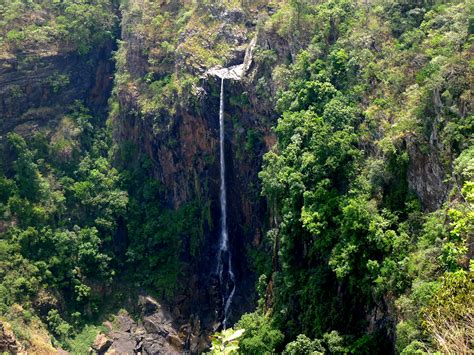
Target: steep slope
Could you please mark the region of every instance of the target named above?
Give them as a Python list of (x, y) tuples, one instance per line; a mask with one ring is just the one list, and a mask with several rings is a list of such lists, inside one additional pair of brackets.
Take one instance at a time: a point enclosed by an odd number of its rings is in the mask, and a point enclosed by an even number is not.
[[(179, 312), (185, 321), (194, 311), (206, 317), (206, 324), (219, 320), (213, 314), (221, 312), (215, 289), (219, 220), (219, 102), (220, 80), (206, 73), (208, 69), (217, 66), (229, 66), (242, 63), (246, 54), (251, 66), (242, 81), (225, 80), (225, 128), (228, 199), (229, 231), (231, 247), (234, 251), (237, 280), (234, 319), (245, 310), (250, 310), (253, 303), (253, 286), (255, 275), (249, 254), (258, 257), (266, 216), (265, 202), (259, 195), (259, 183), (257, 175), (263, 153), (267, 151), (273, 140), (270, 128), (275, 116), (271, 107), (271, 87), (265, 87), (264, 80), (272, 81), (270, 67), (260, 45), (273, 46), (270, 40), (257, 31), (258, 16), (262, 17), (275, 9), (263, 2), (244, 9), (237, 6), (210, 4), (164, 3), (132, 1), (123, 8), (122, 44), (117, 54), (118, 69), (116, 90), (117, 110), (113, 114), (114, 136), (122, 150), (124, 168), (136, 171), (142, 169), (137, 165), (144, 156), (150, 163), (148, 170), (160, 183), (160, 192), (153, 198), (165, 209), (185, 211), (181, 215), (193, 229), (180, 229), (171, 235), (164, 235), (156, 230), (131, 230), (130, 237), (131, 250), (137, 249), (136, 262), (150, 270), (159, 270), (148, 282), (167, 294), (166, 288), (177, 288), (177, 292), (182, 294)], [(165, 252), (180, 262), (173, 265), (164, 265), (165, 254), (155, 259), (157, 264), (151, 265), (149, 261), (161, 243), (175, 245)], [(128, 188), (132, 196), (142, 203), (144, 197), (133, 193), (136, 188), (133, 184)], [(145, 239), (153, 247), (147, 251), (139, 250)], [(123, 149), (133, 150), (134, 159)], [(250, 51), (251, 39), (255, 40)], [(181, 271), (185, 277), (177, 277)]]
[(73, 1), (53, 2), (0, 1), (0, 143), (1, 149), (0, 176), (0, 251), (1, 255), (0, 280), (0, 317), (2, 324), (2, 351), (27, 351), (37, 353), (53, 353), (54, 347), (67, 346), (67, 341), (98, 313), (96, 304), (105, 298), (104, 288), (113, 273), (110, 267), (110, 247), (105, 240), (114, 234), (117, 212), (126, 201), (126, 196), (117, 189), (117, 172), (111, 169), (105, 157), (107, 153), (105, 127), (108, 98), (112, 89), (114, 64), (110, 55), (114, 47), (117, 21), (115, 8), (109, 0), (86, 3)]
[[(148, 353), (190, 351), (196, 354), (210, 349), (210, 336), (223, 327), (222, 285), (217, 270), (221, 230), (219, 116), (222, 69), (245, 63), (242, 77), (227, 77), (223, 83), (224, 125), (228, 233), (236, 286), (227, 325), (236, 324), (242, 353), (412, 353), (416, 351), (465, 353), (472, 345), (473, 208), (472, 7), (469, 1), (338, 0), (258, 1), (71, 0), (47, 1), (0, 0), (0, 351), (52, 352), (55, 347), (78, 353), (106, 351)], [(214, 336), (214, 343), (223, 345), (233, 330)]]
[[(234, 255), (238, 287), (231, 315), (233, 321), (254, 307), (254, 278), (270, 266), (261, 241), (267, 218), (266, 202), (261, 198), (257, 175), (263, 154), (274, 141), (270, 128), (275, 119), (271, 102), (270, 68), (264, 49), (273, 46), (271, 37), (256, 35), (259, 18), (276, 9), (265, 1), (242, 8), (233, 4), (218, 5), (129, 1), (120, 8), (122, 38), (116, 53), (117, 70), (109, 126), (113, 132), (115, 144), (113, 159), (120, 172), (110, 169), (110, 162), (105, 160), (109, 143), (104, 125), (112, 67), (110, 58), (115, 32), (115, 9), (112, 2), (102, 1), (26, 5), (19, 1), (0, 4), (5, 20), (2, 24), (2, 117), (4, 193), (2, 204), (4, 215), (2, 222), (6, 246), (17, 250), (27, 264), (32, 263), (30, 273), (41, 278), (38, 285), (30, 285), (34, 305), (31, 310), (43, 320), (57, 339), (65, 346), (72, 346), (67, 339), (101, 311), (107, 296), (113, 289), (109, 280), (116, 271), (125, 282), (153, 291), (169, 311), (176, 331), (192, 322), (191, 332), (205, 338), (220, 325), (222, 313), (215, 269), (219, 231), (218, 116), (218, 80), (205, 72), (211, 67), (241, 63), (252, 42), (251, 67), (242, 82), (226, 81), (226, 148), (225, 159), (228, 165), (229, 233)], [(74, 261), (63, 270), (55, 270), (46, 262), (46, 271), (34, 269), (47, 257), (63, 258), (61, 243), (78, 238), (78, 255), (73, 247), (65, 257)], [(100, 258), (101, 275), (88, 275), (94, 266), (83, 264), (81, 248), (91, 242), (95, 254), (90, 263)], [(289, 56), (286, 44), (274, 44), (279, 51), (278, 62)], [(23, 303), (13, 292), (5, 304)], [(43, 272), (53, 273), (55, 282), (44, 281)], [(15, 276), (10, 271), (4, 281), (7, 288)], [(118, 189), (119, 185), (128, 191), (129, 198)], [(53, 313), (53, 305), (59, 305), (60, 311)], [(35, 183), (28, 187), (28, 178)], [(41, 242), (34, 239), (43, 234)]]
[[(48, 125), (53, 129), (58, 120), (77, 99), (95, 111), (103, 113), (111, 86), (113, 67), (110, 61), (110, 53), (114, 44), (113, 37), (115, 18), (111, 5), (106, 2), (88, 7), (77, 5), (44, 5), (38, 4), (30, 6), (18, 1), (1, 3), (2, 19), (0, 26), (1, 39), (0, 44), (0, 67), (1, 99), (0, 114), (2, 118), (2, 135), (14, 130), (30, 134)], [(88, 24), (80, 23), (73, 19), (78, 16), (82, 16), (84, 21), (91, 20)]]
[(277, 145), (265, 157), (261, 176), (264, 193), (275, 212), (275, 222), (268, 236), (274, 243), (274, 267), (256, 312), (240, 319), (235, 328), (246, 329), (239, 346), (244, 353), (259, 353), (285, 350), (289, 353), (333, 352), (410, 353), (421, 351), (468, 352), (474, 337), (470, 324), (473, 316), (472, 287), (472, 143), (473, 133), (472, 96), (472, 24), (470, 3), (462, 1), (431, 2), (371, 1), (360, 3), (346, 1), (306, 2), (285, 3), (266, 25), (276, 27), (277, 33), (302, 48), (291, 65), (273, 70), (273, 77), (282, 79), (276, 107), (281, 113), (276, 129)]
[(14, 131), (26, 136), (44, 129), (54, 132), (59, 120), (77, 100), (83, 102), (95, 112), (103, 114), (112, 85), (113, 68), (110, 55), (113, 42), (109, 41), (96, 49), (85, 57), (74, 52), (46, 53), (16, 53), (15, 56), (0, 59), (0, 65), (2, 69), (0, 73), (0, 83), (1, 87), (0, 98), (1, 103), (0, 112), (2, 119), (2, 135)]

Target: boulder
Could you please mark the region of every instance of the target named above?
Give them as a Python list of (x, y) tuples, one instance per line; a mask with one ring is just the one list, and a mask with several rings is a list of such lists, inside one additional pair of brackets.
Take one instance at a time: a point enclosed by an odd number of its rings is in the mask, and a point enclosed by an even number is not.
[(127, 315), (121, 315), (118, 317), (119, 321), (119, 330), (123, 332), (126, 332), (131, 333), (135, 325), (132, 319)]
[(158, 334), (164, 337), (165, 337), (169, 334), (171, 329), (170, 328), (167, 324), (163, 323), (163, 320), (159, 317), (152, 316), (148, 317), (145, 317), (143, 321), (143, 325), (147, 332), (150, 333)]
[(135, 354), (136, 342), (135, 335), (129, 332), (119, 331), (113, 331), (110, 335), (113, 341), (113, 342), (107, 353), (108, 354), (112, 354), (131, 355)]
[(140, 296), (139, 299), (139, 305), (144, 315), (150, 315), (152, 314), (160, 309), (160, 304), (150, 296)]
[(99, 333), (96, 338), (92, 346), (92, 347), (97, 353), (102, 354), (106, 352), (112, 344), (112, 340), (108, 338), (105, 334), (101, 333)]
[(172, 334), (169, 334), (167, 338), (168, 343), (173, 347), (180, 350), (183, 349), (184, 345), (183, 341), (176, 335)]

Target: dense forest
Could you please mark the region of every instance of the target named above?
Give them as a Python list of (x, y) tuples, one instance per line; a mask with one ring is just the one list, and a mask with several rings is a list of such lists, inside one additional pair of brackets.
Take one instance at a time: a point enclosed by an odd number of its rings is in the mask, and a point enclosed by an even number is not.
[[(470, 353), (474, 348), (474, 2), (467, 0), (0, 0), (0, 352), (26, 354), (160, 354), (176, 353), (251, 354), (356, 354)], [(232, 275), (233, 294), (216, 271), (224, 211), (229, 229), (228, 273)], [(242, 75), (223, 77), (220, 70), (242, 64)], [(219, 143), (224, 145), (225, 181), (220, 158)], [(227, 207), (222, 208), (222, 189), (227, 190)]]

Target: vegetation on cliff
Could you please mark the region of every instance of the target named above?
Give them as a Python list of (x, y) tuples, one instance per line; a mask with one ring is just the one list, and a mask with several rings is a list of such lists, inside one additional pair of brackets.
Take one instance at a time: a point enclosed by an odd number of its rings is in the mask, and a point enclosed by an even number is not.
[[(473, 345), (473, 274), (472, 265), (473, 209), (471, 172), (474, 119), (472, 112), (472, 11), (467, 2), (455, 1), (438, 3), (393, 1), (367, 2), (364, 6), (341, 0), (314, 4), (304, 1), (285, 4), (268, 22), (283, 36), (298, 42), (302, 48), (294, 63), (276, 68), (273, 75), (292, 79), (282, 81), (276, 107), (282, 113), (275, 130), (279, 143), (266, 155), (262, 173), (263, 193), (273, 207), (278, 220), (270, 237), (278, 250), (277, 265), (271, 276), (272, 288), (266, 296), (270, 302), (264, 323), (284, 332), (287, 340), (298, 339), (285, 347), (288, 353), (309, 353), (323, 349), (326, 337), (340, 333), (339, 350), (325, 349), (330, 352), (390, 351), (394, 341), (397, 352), (408, 353), (423, 351), (467, 352)], [(439, 164), (445, 172), (446, 196), (419, 196), (409, 173), (415, 164), (424, 164), (413, 157), (417, 150), (437, 157), (427, 164)], [(261, 353), (258, 333), (264, 334), (266, 327), (260, 327), (255, 313), (256, 334), (246, 332), (241, 343), (249, 346), (248, 353)], [(286, 343), (281, 341), (265, 351), (281, 351)], [(236, 327), (254, 327), (241, 321)]]
[(114, 1), (108, 0), (78, 1), (74, 0), (54, 1), (1, 0), (0, 5), (0, 49), (3, 56), (9, 53), (28, 52), (43, 52), (50, 55), (65, 50), (77, 51), (81, 54), (86, 54), (95, 46), (99, 45), (106, 39), (113, 39), (116, 23), (116, 16), (114, 10)]
[[(0, 286), (2, 317), (14, 324), (24, 322), (28, 324), (39, 317), (47, 324), (52, 334), (63, 342), (73, 335), (74, 328), (79, 329), (82, 325), (95, 319), (100, 311), (100, 285), (110, 285), (114, 275), (114, 267), (112, 238), (117, 232), (119, 217), (124, 216), (128, 201), (127, 194), (119, 188), (119, 175), (107, 159), (108, 139), (104, 129), (97, 125), (93, 118), (81, 104), (76, 104), (67, 116), (62, 118), (60, 130), (49, 141), (40, 131), (28, 141), (15, 133), (9, 133), (3, 151), (9, 158), (3, 166), (0, 187), (2, 192), (1, 203), (3, 218), (1, 245), (2, 276)], [(26, 333), (19, 336), (20, 340), (29, 341), (31, 336)]]
[[(12, 123), (0, 116), (0, 322), (7, 322), (23, 346), (39, 352), (51, 350), (46, 328), (55, 346), (83, 354), (99, 328), (95, 326), (105, 312), (128, 297), (123, 290), (112, 297), (113, 287), (132, 284), (172, 303), (177, 294), (187, 288), (193, 266), (210, 262), (203, 252), (219, 217), (213, 211), (215, 150), (213, 124), (205, 121), (217, 90), (212, 79), (206, 82), (202, 75), (213, 66), (240, 63), (251, 40), (255, 38), (251, 73), (241, 86), (231, 87), (227, 112), (232, 129), (229, 170), (248, 182), (245, 191), (230, 192), (258, 200), (262, 194), (268, 212), (261, 213), (243, 198), (241, 212), (233, 204), (230, 212), (245, 215), (237, 229), (247, 238), (238, 258), (245, 258), (258, 281), (256, 311), (242, 315), (233, 328), (214, 335), (213, 353), (261, 354), (467, 352), (474, 347), (474, 266), (472, 261), (474, 228), (474, 117), (472, 107), (474, 9), (471, 0), (410, 1), (398, 0), (165, 1), (61, 0), (0, 0), (0, 61), (20, 58), (18, 67), (39, 57), (74, 54), (86, 61), (94, 48), (117, 39), (115, 82), (108, 108), (95, 112), (89, 103), (70, 99), (62, 112), (45, 125), (29, 122), (49, 117), (45, 108)], [(31, 83), (16, 87), (0, 65), (0, 77), (8, 88), (0, 91), (0, 114), (11, 117), (4, 103), (38, 90), (37, 98), (72, 86), (68, 74), (56, 69), (38, 89)], [(120, 40), (116, 38), (119, 19), (123, 28)], [(268, 147), (260, 167), (260, 153)]]

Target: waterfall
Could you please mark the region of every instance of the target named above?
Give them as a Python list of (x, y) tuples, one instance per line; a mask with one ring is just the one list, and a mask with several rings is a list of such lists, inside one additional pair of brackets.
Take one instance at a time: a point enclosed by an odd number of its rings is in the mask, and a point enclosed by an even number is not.
[(222, 305), (224, 313), (223, 328), (225, 329), (228, 321), (229, 311), (236, 288), (235, 277), (232, 266), (232, 259), (231, 252), (229, 249), (229, 244), (227, 222), (227, 196), (225, 180), (225, 146), (224, 142), (225, 138), (224, 134), (225, 129), (224, 118), (224, 77), (221, 77), (220, 105), (219, 114), (220, 138), (220, 199), (221, 215), (220, 236), (217, 266), (217, 272), (219, 278), (222, 302)]

